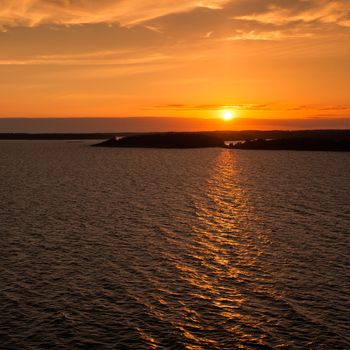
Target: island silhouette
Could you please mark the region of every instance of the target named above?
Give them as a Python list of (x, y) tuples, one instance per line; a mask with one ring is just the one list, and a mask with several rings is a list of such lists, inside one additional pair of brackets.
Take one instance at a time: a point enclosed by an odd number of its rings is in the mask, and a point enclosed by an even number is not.
[(325, 151), (350, 152), (350, 139), (334, 138), (329, 138), (301, 137), (303, 138), (298, 137), (296, 138), (290, 138), (272, 139), (268, 140), (264, 139), (249, 140), (244, 142), (240, 142), (230, 147), (231, 148), (247, 150), (289, 150), (320, 151)]
[(219, 147), (223, 147), (223, 141), (216, 135), (201, 133), (187, 133), (172, 132), (168, 133), (160, 133), (137, 135), (130, 136), (119, 138), (113, 138), (93, 146), (102, 147), (131, 147), (154, 148), (196, 148)]
[[(273, 138), (252, 138), (250, 134), (255, 132), (249, 132), (233, 135), (228, 132), (196, 132), (179, 132), (157, 133), (130, 135), (118, 138), (114, 137), (92, 146), (97, 147), (117, 147), (121, 148), (125, 147), (148, 148), (200, 148), (219, 147), (232, 149), (253, 150), (294, 150), (317, 151), (338, 151), (346, 152), (350, 151), (350, 131), (321, 131), (319, 132), (309, 131), (286, 132), (282, 138), (280, 133), (276, 133)], [(237, 141), (237, 136), (242, 136), (241, 140)], [(271, 131), (268, 135), (272, 136)]]

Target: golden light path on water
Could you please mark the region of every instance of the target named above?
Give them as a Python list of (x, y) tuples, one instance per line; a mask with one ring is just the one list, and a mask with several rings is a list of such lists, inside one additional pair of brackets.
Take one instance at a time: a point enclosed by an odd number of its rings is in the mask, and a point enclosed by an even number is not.
[[(209, 346), (220, 348), (224, 343), (233, 346), (238, 343), (251, 342), (255, 344), (263, 344), (265, 336), (260, 332), (252, 333), (250, 328), (259, 329), (254, 316), (249, 310), (250, 306), (246, 305), (250, 287), (245, 286), (251, 279), (256, 287), (261, 284), (262, 290), (257, 289), (250, 292), (266, 292), (263, 286), (270, 283), (262, 274), (256, 274), (259, 257), (262, 253), (263, 247), (270, 244), (265, 232), (260, 233), (255, 231), (253, 236), (248, 226), (250, 220), (258, 221), (258, 217), (249, 217), (251, 210), (248, 196), (240, 185), (242, 174), (235, 164), (235, 154), (229, 151), (224, 150), (218, 154), (210, 176), (207, 180), (205, 189), (193, 198), (196, 220), (189, 238), (179, 242), (176, 237), (168, 243), (179, 246), (179, 250), (183, 250), (182, 259), (175, 255), (166, 257), (173, 265), (183, 284), (188, 286), (182, 297), (182, 311), (186, 315), (186, 323), (176, 325), (187, 340), (197, 345), (186, 345), (187, 349), (205, 349)], [(218, 325), (218, 321), (223, 334), (218, 337), (214, 330)], [(211, 322), (211, 317), (215, 318), (216, 325)], [(158, 302), (168, 304), (165, 299)], [(202, 306), (197, 309), (197, 304)], [(209, 337), (212, 332), (214, 337)]]
[(211, 287), (215, 292), (216, 296), (211, 302), (222, 310), (220, 314), (231, 323), (235, 320), (236, 326), (226, 328), (235, 338), (240, 337), (258, 343), (260, 339), (244, 332), (238, 325), (242, 324), (254, 326), (254, 321), (252, 317), (243, 315), (239, 310), (245, 302), (245, 296), (241, 293), (240, 288), (235, 288), (231, 282), (239, 282), (251, 277), (255, 279), (249, 271), (254, 269), (256, 261), (261, 253), (261, 245), (269, 242), (263, 237), (259, 237), (258, 232), (255, 238), (260, 241), (258, 245), (249, 237), (245, 236), (245, 232), (250, 203), (245, 192), (240, 185), (241, 177), (245, 175), (240, 173), (235, 163), (235, 153), (224, 151), (218, 155), (217, 164), (207, 186), (207, 200), (197, 202), (198, 209), (196, 213), (201, 223), (198, 227), (193, 227), (194, 231), (198, 233), (201, 257), (205, 266), (211, 271), (214, 277)]

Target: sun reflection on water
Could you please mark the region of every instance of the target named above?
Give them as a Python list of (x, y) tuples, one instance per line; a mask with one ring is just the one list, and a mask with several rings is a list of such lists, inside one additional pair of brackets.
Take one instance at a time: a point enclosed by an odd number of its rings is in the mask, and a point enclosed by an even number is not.
[[(246, 175), (241, 163), (236, 159), (237, 153), (225, 149), (219, 151), (208, 169), (208, 177), (202, 180), (200, 190), (193, 190), (188, 193), (189, 198), (187, 220), (182, 227), (187, 232), (180, 232), (165, 224), (158, 227), (160, 236), (164, 241), (166, 248), (160, 252), (160, 263), (135, 271), (142, 274), (142, 280), (153, 285), (156, 291), (150, 298), (138, 295), (136, 299), (138, 303), (143, 304), (151, 315), (162, 322), (169, 322), (170, 329), (176, 329), (177, 339), (187, 349), (208, 349), (235, 348), (238, 343), (264, 344), (265, 333), (256, 318), (255, 309), (261, 307), (262, 294), (268, 291), (269, 280), (261, 271), (259, 260), (267, 241), (266, 236), (258, 231), (255, 224), (258, 218), (246, 187), (242, 185), (246, 180)], [(153, 340), (157, 337), (150, 328), (139, 335), (153, 347), (157, 345)]]
[[(208, 308), (196, 311), (201, 319), (200, 325), (206, 324), (205, 319), (210, 319), (215, 314), (219, 319), (220, 325), (232, 340), (238, 338), (257, 343), (261, 343), (259, 332), (250, 330), (257, 327), (253, 316), (246, 307), (247, 298), (245, 294), (249, 288), (246, 284), (251, 280), (263, 279), (255, 274), (255, 265), (261, 251), (257, 237), (252, 238), (248, 232), (250, 210), (247, 195), (240, 185), (242, 174), (236, 166), (234, 153), (223, 149), (216, 159), (216, 165), (213, 169), (211, 177), (207, 181), (207, 186), (202, 197), (195, 197), (194, 201), (196, 221), (192, 228), (193, 237), (186, 249), (186, 259), (176, 261), (175, 266), (182, 280), (191, 287), (189, 293), (191, 298), (205, 300)], [(193, 340), (194, 335), (188, 328), (184, 337)], [(206, 343), (218, 341), (213, 333), (213, 338), (206, 339)], [(246, 327), (251, 328), (248, 333)]]

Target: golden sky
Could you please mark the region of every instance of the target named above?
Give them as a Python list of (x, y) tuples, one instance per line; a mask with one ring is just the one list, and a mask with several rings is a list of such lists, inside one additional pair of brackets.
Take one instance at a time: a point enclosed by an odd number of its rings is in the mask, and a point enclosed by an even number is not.
[(219, 118), (224, 110), (232, 110), (236, 117), (230, 124), (231, 129), (240, 120), (251, 120), (249, 126), (263, 128), (262, 120), (276, 121), (276, 127), (282, 125), (284, 120), (311, 119), (316, 127), (318, 122), (332, 126), (332, 120), (350, 121), (350, 0), (205, 0), (201, 1), (163, 0), (159, 1), (135, 0), (0, 0), (0, 117), (131, 117), (135, 116), (205, 118)]

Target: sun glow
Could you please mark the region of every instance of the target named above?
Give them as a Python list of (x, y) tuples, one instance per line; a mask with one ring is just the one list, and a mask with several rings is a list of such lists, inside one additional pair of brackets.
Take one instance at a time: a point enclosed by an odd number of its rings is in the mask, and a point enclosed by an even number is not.
[(221, 112), (222, 116), (222, 119), (225, 121), (232, 121), (230, 120), (234, 119), (235, 115), (233, 111), (231, 110), (225, 110)]

